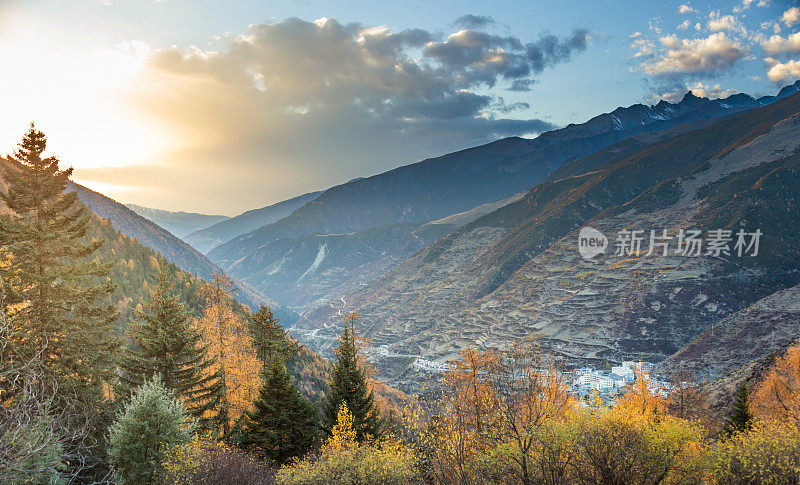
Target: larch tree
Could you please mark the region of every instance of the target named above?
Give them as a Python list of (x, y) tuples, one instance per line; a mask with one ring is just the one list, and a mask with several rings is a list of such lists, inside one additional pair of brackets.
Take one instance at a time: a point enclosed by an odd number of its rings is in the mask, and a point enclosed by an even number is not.
[(14, 309), (16, 325), (12, 336), (15, 352), (24, 360), (36, 355), (45, 371), (63, 388), (89, 390), (90, 394), (100, 395), (103, 383), (111, 379), (115, 354), (119, 344), (110, 333), (118, 312), (108, 299), (116, 287), (107, 277), (110, 267), (93, 259), (93, 254), (104, 244), (103, 240), (86, 240), (91, 214), (78, 200), (75, 192), (65, 192), (72, 169), (61, 170), (56, 156), (44, 157), (47, 137), (32, 124), (14, 154), (9, 157), (12, 167), (2, 172), (9, 189), (0, 198), (11, 214), (0, 217), (0, 259), (9, 262), (4, 274), (8, 281), (9, 300), (18, 302)]
[(216, 362), (205, 371), (219, 375), (220, 391), (220, 402), (214, 420), (223, 437), (229, 437), (234, 425), (257, 397), (260, 383), (258, 377), (262, 368), (249, 331), (247, 319), (233, 309), (233, 299), (236, 289), (232, 280), (224, 274), (220, 273), (214, 275), (211, 282), (205, 285), (202, 292), (206, 303), (203, 316), (195, 322), (203, 337), (203, 341), (208, 350), (208, 356)]
[(219, 373), (206, 371), (215, 364), (207, 355), (207, 346), (203, 344), (201, 333), (192, 326), (191, 320), (179, 298), (173, 294), (173, 285), (165, 270), (158, 273), (158, 282), (143, 309), (136, 312), (138, 321), (131, 324), (127, 333), (131, 345), (125, 348), (120, 363), (119, 391), (126, 399), (133, 389), (140, 387), (146, 381), (159, 376), (165, 387), (174, 392), (186, 407), (189, 415), (200, 419), (201, 426), (207, 428), (213, 424), (214, 411), (218, 408), (220, 399)]
[(354, 425), (359, 442), (373, 438), (380, 438), (384, 424), (374, 400), (374, 395), (368, 381), (367, 371), (364, 364), (359, 357), (359, 344), (356, 338), (354, 324), (357, 314), (351, 314), (346, 318), (344, 330), (339, 339), (339, 344), (336, 350), (336, 359), (323, 406), (323, 427), (329, 435), (336, 422), (341, 404), (346, 404), (354, 419)]

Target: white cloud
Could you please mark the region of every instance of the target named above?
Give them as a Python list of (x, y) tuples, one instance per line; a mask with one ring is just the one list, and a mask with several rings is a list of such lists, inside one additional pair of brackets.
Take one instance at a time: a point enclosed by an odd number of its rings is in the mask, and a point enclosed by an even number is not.
[(677, 29), (684, 30), (688, 29), (688, 28), (691, 24), (690, 20), (687, 19), (677, 26)]
[(800, 32), (797, 32), (784, 38), (779, 35), (773, 35), (767, 40), (762, 41), (761, 45), (767, 55), (774, 56), (784, 54), (792, 54), (800, 52)]
[(738, 92), (733, 89), (723, 89), (720, 84), (711, 85), (698, 82), (691, 84), (686, 84), (685, 86), (678, 88), (659, 94), (655, 94), (650, 98), (650, 102), (656, 102), (660, 100), (664, 100), (670, 102), (679, 102), (687, 92), (691, 91), (695, 96), (702, 97), (706, 97), (712, 99), (725, 98)]
[(777, 83), (781, 83), (786, 81), (790, 81), (796, 78), (800, 78), (800, 60), (791, 60), (783, 63), (773, 58), (769, 57), (764, 60), (770, 68), (767, 73), (767, 77), (772, 81)]
[(665, 36), (658, 39), (664, 48), (654, 59), (643, 66), (645, 73), (652, 75), (665, 75), (710, 73), (729, 67), (745, 55), (745, 50), (737, 40), (729, 38), (724, 32), (717, 32), (704, 38), (692, 39), (682, 39), (674, 35)]
[(681, 4), (678, 9), (678, 13), (683, 14), (697, 13), (697, 10), (685, 4)]
[(799, 22), (800, 22), (800, 8), (796, 7), (791, 7), (782, 14), (782, 20), (787, 27), (790, 27)]
[(725, 31), (746, 33), (746, 29), (742, 23), (732, 15), (722, 15), (717, 11), (712, 11), (709, 15), (709, 19), (707, 23), (708, 29), (713, 32)]

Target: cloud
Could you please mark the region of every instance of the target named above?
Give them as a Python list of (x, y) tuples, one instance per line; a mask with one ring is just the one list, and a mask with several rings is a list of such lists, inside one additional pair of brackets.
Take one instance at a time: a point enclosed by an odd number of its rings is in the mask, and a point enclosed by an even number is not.
[(688, 29), (691, 24), (691, 21), (687, 19), (677, 26), (677, 29), (684, 30)]
[(663, 36), (659, 40), (663, 49), (653, 55), (653, 59), (646, 62), (643, 66), (644, 71), (649, 75), (658, 76), (703, 74), (713, 73), (729, 67), (745, 55), (745, 50), (738, 41), (729, 37), (723, 32), (717, 32), (704, 38), (690, 39), (682, 39), (674, 35)]
[(697, 10), (685, 4), (681, 4), (678, 9), (678, 13), (683, 14), (697, 13)]
[(674, 88), (660, 94), (653, 94), (650, 99), (650, 102), (656, 102), (662, 100), (675, 103), (680, 101), (687, 92), (691, 91), (695, 96), (704, 97), (711, 99), (725, 98), (738, 92), (733, 89), (723, 89), (720, 84), (706, 84), (699, 82)]
[(495, 23), (494, 19), (490, 16), (485, 16), (468, 14), (457, 17), (454, 23), (456, 26), (468, 29), (483, 29)]
[[(133, 169), (82, 171), (79, 176), (86, 181), (161, 188), (166, 180), (174, 190), (159, 195), (162, 205), (186, 207), (187, 201), (163, 201), (167, 197), (196, 198), (196, 193), (232, 193), (225, 206), (239, 208), (270, 202), (361, 175), (381, 172), (402, 164), (507, 136), (537, 134), (555, 127), (543, 119), (523, 119), (531, 106), (521, 102), (507, 104), (490, 89), (495, 85), (515, 91), (531, 90), (539, 73), (565, 62), (588, 48), (589, 32), (578, 29), (565, 36), (543, 35), (529, 43), (514, 36), (501, 36), (476, 29), (463, 29), (446, 36), (421, 29), (394, 30), (386, 26), (366, 26), (327, 18), (312, 22), (293, 18), (278, 22), (252, 25), (243, 33), (222, 38), (214, 49), (172, 47), (153, 51), (128, 97), (139, 110), (169, 127), (169, 136), (180, 141), (172, 151), (165, 152)], [(267, 200), (252, 200), (253, 194), (266, 194)]]
[(781, 62), (773, 58), (767, 57), (765, 61), (769, 67), (767, 74), (767, 76), (772, 82), (781, 83), (792, 80), (796, 78), (800, 78), (800, 60), (792, 60), (785, 62)]
[(713, 32), (725, 31), (746, 33), (746, 30), (743, 24), (736, 18), (732, 15), (722, 15), (717, 11), (712, 11), (709, 15), (709, 19), (707, 23), (707, 28)]
[(784, 54), (789, 54), (800, 53), (800, 32), (797, 32), (785, 38), (778, 35), (773, 35), (768, 39), (761, 42), (761, 45), (766, 54), (773, 56)]
[(781, 18), (784, 23), (787, 27), (791, 27), (796, 23), (800, 22), (800, 8), (796, 7), (791, 7), (783, 13), (782, 18)]

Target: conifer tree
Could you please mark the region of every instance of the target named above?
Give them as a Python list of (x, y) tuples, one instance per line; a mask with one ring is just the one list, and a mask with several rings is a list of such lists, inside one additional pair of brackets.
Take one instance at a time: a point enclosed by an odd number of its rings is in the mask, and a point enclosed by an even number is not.
[(357, 315), (353, 314), (346, 319), (344, 331), (340, 337), (331, 379), (323, 406), (323, 425), (325, 430), (329, 435), (336, 422), (340, 407), (343, 402), (353, 416), (358, 441), (362, 442), (371, 437), (376, 438), (380, 436), (383, 427), (383, 423), (374, 400), (374, 395), (368, 384), (366, 370), (359, 360), (359, 347), (355, 337), (354, 321)]
[(143, 310), (135, 312), (139, 321), (130, 325), (128, 333), (133, 345), (124, 349), (120, 364), (120, 390), (124, 397), (148, 380), (159, 376), (165, 387), (174, 392), (185, 405), (190, 416), (199, 418), (202, 427), (210, 426), (211, 412), (218, 407), (220, 399), (219, 373), (207, 373), (207, 369), (213, 365), (213, 361), (207, 358), (206, 347), (202, 343), (200, 334), (191, 324), (189, 316), (179, 299), (172, 293), (173, 285), (166, 271), (162, 270), (158, 275), (158, 282)]
[(274, 358), (285, 360), (293, 356), (298, 351), (299, 345), (288, 337), (284, 327), (280, 324), (278, 319), (270, 308), (262, 304), (259, 309), (254, 313), (250, 323), (250, 330), (253, 340), (253, 344), (257, 350), (259, 359), (265, 363)]
[(726, 421), (725, 428), (726, 435), (730, 436), (738, 432), (748, 430), (752, 425), (753, 417), (749, 409), (749, 392), (746, 383), (742, 383), (737, 390), (732, 407), (731, 413)]
[(91, 390), (96, 397), (103, 383), (111, 378), (118, 341), (111, 336), (112, 325), (118, 314), (115, 308), (107, 299), (116, 287), (107, 277), (110, 267), (91, 259), (92, 255), (105, 242), (101, 240), (86, 241), (86, 236), (91, 214), (78, 200), (74, 192), (64, 193), (73, 169), (60, 170), (57, 157), (43, 157), (47, 137), (32, 124), (14, 154), (8, 157), (13, 166), (2, 173), (8, 186), (7, 193), (0, 193), (0, 198), (11, 214), (0, 217), (0, 258), (11, 262), (4, 274), (10, 276), (9, 301), (27, 302), (16, 314), (17, 329), (11, 337), (20, 359), (27, 360), (34, 356), (40, 360), (43, 369), (64, 388)]
[(317, 436), (318, 427), (316, 410), (313, 405), (300, 394), (287, 372), (284, 364), (279, 357), (273, 357), (265, 364), (263, 372), (263, 384), (253, 410), (247, 412), (240, 446), (244, 449), (257, 454), (279, 465), (287, 463), (293, 458), (304, 455), (312, 446)]

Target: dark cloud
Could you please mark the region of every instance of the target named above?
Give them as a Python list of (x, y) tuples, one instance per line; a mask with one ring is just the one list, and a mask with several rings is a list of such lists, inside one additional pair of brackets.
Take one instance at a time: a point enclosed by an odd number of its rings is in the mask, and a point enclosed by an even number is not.
[(480, 29), (485, 28), (495, 23), (494, 19), (490, 16), (475, 15), (471, 14), (467, 14), (459, 17), (454, 21), (454, 25), (464, 28), (471, 29)]

